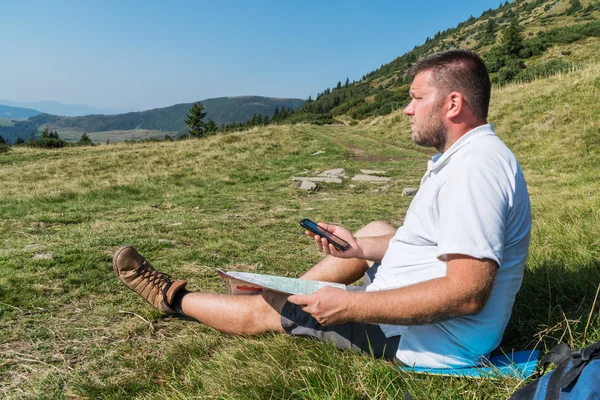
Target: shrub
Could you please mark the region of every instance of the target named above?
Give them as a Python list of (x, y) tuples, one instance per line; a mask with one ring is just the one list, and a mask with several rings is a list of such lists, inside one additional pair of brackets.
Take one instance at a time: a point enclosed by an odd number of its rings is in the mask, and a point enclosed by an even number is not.
[(552, 60), (545, 63), (537, 65), (532, 66), (524, 70), (521, 70), (519, 74), (514, 79), (525, 82), (533, 81), (531, 80), (547, 77), (559, 73), (564, 73), (569, 71), (572, 67), (570, 63), (560, 60)]
[(0, 154), (2, 153), (6, 153), (10, 151), (11, 149), (12, 148), (8, 145), (4, 143), (0, 144)]
[(52, 138), (42, 138), (33, 142), (29, 142), (26, 144), (30, 147), (49, 148), (47, 149), (61, 148), (66, 146), (67, 144), (64, 140), (60, 139)]
[(498, 71), (498, 84), (503, 85), (511, 82), (515, 80), (515, 79), (521, 72), (525, 67), (525, 65), (523, 61), (519, 59), (512, 59), (508, 61), (506, 66), (502, 68)]

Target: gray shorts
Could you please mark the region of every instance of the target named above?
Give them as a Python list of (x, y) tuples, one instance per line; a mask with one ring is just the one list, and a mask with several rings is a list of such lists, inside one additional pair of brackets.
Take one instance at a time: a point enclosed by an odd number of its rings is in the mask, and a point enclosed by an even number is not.
[[(286, 302), (281, 311), (281, 323), (284, 330), (290, 335), (311, 338), (333, 344), (340, 349), (350, 349), (362, 352), (378, 358), (385, 358), (399, 362), (396, 357), (400, 336), (386, 337), (379, 325), (366, 323), (348, 322), (341, 325), (329, 326), (324, 326), (320, 324), (308, 313), (299, 306), (290, 302)], [(365, 277), (365, 284), (361, 286), (348, 286), (348, 291), (365, 291), (374, 276), (378, 265), (376, 264), (367, 270)]]

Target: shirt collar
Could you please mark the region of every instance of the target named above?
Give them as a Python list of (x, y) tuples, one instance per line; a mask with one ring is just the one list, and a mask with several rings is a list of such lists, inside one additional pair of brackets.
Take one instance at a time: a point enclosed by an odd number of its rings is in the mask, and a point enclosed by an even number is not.
[(487, 135), (495, 135), (493, 124), (484, 124), (471, 130), (462, 136), (448, 149), (443, 153), (439, 153), (432, 157), (432, 159), (428, 161), (427, 175), (429, 175), (433, 172), (437, 172), (446, 165), (452, 155), (454, 154), (463, 147), (471, 142), (475, 138)]

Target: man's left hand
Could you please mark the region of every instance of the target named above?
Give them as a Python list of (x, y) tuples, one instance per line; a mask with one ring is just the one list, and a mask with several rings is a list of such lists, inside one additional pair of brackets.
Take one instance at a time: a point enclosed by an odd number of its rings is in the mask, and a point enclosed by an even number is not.
[(326, 326), (337, 325), (342, 324), (351, 320), (350, 310), (349, 308), (351, 297), (351, 293), (341, 289), (327, 286), (309, 295), (293, 295), (288, 297), (288, 301), (301, 306), (304, 311), (310, 313), (321, 325)]

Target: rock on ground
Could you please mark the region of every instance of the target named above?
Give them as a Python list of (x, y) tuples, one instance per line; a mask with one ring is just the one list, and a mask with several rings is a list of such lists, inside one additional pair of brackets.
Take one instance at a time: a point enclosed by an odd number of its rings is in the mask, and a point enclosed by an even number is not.
[(300, 189), (303, 190), (309, 191), (315, 189), (317, 185), (313, 182), (308, 180), (304, 180), (301, 182)]
[(418, 190), (419, 189), (413, 188), (408, 187), (403, 189), (402, 196), (412, 196), (416, 194)]
[(333, 178), (338, 177), (346, 177), (344, 168), (335, 168), (337, 169), (333, 169), (327, 170), (317, 175), (320, 177), (329, 177)]
[(53, 258), (53, 253), (37, 253), (31, 258), (34, 260), (48, 260)]
[(390, 178), (386, 177), (373, 176), (369, 175), (359, 175), (361, 174), (354, 176), (351, 181), (356, 181), (377, 182), (385, 182), (390, 180)]
[(310, 181), (317, 182), (336, 183), (342, 183), (342, 180), (339, 178), (319, 177), (292, 177), (292, 180), (297, 181)]
[(362, 174), (371, 175), (380, 175), (385, 174), (388, 172), (386, 171), (378, 170), (374, 170), (360, 169), (360, 171)]

